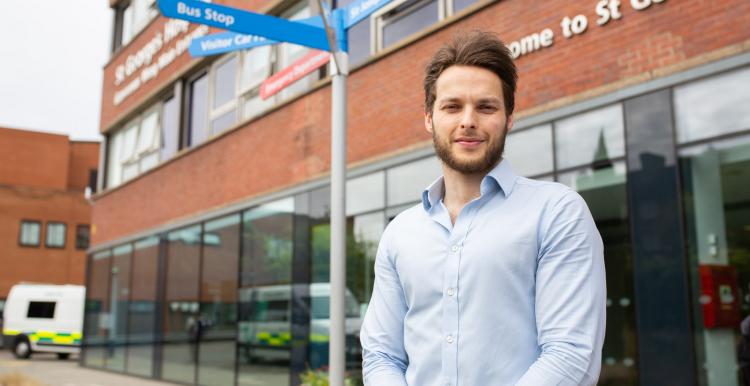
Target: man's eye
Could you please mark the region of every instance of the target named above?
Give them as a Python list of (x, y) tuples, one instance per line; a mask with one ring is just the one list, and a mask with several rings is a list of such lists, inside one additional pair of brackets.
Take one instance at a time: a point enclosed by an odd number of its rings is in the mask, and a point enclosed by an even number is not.
[(480, 111), (487, 112), (494, 112), (498, 110), (498, 109), (496, 106), (492, 105), (480, 105), (479, 108)]
[(460, 108), (460, 106), (456, 104), (447, 104), (449, 105), (444, 105), (443, 108), (445, 110), (456, 110)]

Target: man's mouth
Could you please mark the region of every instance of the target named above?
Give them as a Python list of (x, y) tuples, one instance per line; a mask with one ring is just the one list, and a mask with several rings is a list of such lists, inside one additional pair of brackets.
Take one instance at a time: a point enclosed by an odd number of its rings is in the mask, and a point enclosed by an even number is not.
[(467, 147), (476, 147), (483, 143), (485, 141), (479, 138), (461, 137), (455, 140), (456, 143), (462, 146)]

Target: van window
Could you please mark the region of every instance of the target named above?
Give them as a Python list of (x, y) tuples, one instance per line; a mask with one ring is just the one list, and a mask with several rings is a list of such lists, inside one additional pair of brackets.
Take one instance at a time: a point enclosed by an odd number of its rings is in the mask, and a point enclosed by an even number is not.
[(56, 302), (47, 302), (31, 301), (29, 304), (27, 315), (28, 318), (43, 318), (50, 319), (54, 318), (54, 314)]

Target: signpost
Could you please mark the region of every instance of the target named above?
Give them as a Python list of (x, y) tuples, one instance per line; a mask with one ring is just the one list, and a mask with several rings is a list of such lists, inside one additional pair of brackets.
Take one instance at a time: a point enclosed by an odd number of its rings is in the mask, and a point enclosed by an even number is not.
[(266, 93), (277, 92), (333, 58), (332, 85), (331, 189), (331, 256), (330, 271), (331, 293), (330, 298), (329, 385), (334, 386), (344, 386), (346, 358), (345, 351), (346, 333), (345, 324), (346, 260), (345, 175), (346, 171), (346, 81), (348, 74), (347, 36), (345, 31), (389, 2), (391, 0), (360, 0), (342, 9), (336, 9), (329, 15), (324, 9), (324, 15), (298, 21), (292, 21), (220, 5), (193, 0), (158, 0), (159, 8), (164, 16), (220, 28), (231, 32), (208, 36), (195, 43), (195, 50), (191, 44), (191, 55), (203, 56), (281, 42), (292, 43), (327, 52), (314, 52), (297, 61), (289, 68), (278, 73), (264, 82)]

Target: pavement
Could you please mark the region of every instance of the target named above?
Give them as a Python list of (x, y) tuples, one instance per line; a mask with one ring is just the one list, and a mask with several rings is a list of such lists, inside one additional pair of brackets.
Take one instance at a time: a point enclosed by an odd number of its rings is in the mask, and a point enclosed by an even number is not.
[(175, 384), (166, 382), (152, 381), (130, 376), (121, 375), (109, 372), (80, 367), (78, 363), (78, 357), (74, 355), (69, 360), (58, 360), (55, 354), (35, 353), (29, 360), (18, 360), (5, 348), (0, 352), (0, 385), (5, 386), (131, 386), (135, 385), (152, 386), (174, 386)]

